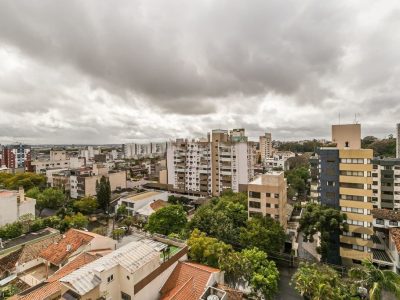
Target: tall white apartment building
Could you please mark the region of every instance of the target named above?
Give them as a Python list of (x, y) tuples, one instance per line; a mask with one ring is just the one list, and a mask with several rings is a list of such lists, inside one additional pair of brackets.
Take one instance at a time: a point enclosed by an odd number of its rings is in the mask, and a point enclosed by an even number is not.
[(168, 183), (175, 189), (185, 192), (198, 192), (205, 195), (218, 195), (223, 191), (227, 189), (231, 189), (236, 192), (240, 191), (240, 185), (245, 185), (254, 178), (254, 166), (256, 162), (256, 144), (253, 142), (247, 142), (247, 137), (244, 136), (244, 131), (242, 128), (239, 135), (237, 130), (230, 131), (234, 135), (230, 135), (227, 130), (213, 130), (209, 136), (208, 141), (198, 141), (178, 140), (168, 144), (167, 151), (167, 161)]
[(272, 137), (271, 133), (265, 133), (265, 135), (264, 136), (260, 136), (259, 141), (260, 148), (261, 160), (263, 163), (265, 160), (266, 159), (272, 157)]
[(166, 151), (166, 143), (164, 142), (156, 143), (152, 142), (154, 143), (149, 143), (141, 144), (135, 143), (123, 144), (123, 149), (124, 157), (127, 158), (133, 158), (150, 157), (161, 156), (165, 155)]
[(396, 127), (396, 158), (400, 158), (400, 123), (398, 123)]

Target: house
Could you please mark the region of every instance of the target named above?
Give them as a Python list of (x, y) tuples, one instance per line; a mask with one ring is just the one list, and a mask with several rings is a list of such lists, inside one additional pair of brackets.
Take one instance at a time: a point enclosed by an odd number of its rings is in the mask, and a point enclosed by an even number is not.
[(0, 226), (4, 226), (4, 225), (18, 221), (19, 218), (24, 215), (30, 215), (33, 219), (35, 215), (35, 210), (36, 200), (32, 198), (25, 197), (24, 189), (21, 187), (18, 191), (10, 190), (0, 190)]
[(38, 255), (45, 249), (46, 249), (53, 244), (58, 242), (61, 238), (61, 236), (57, 231), (57, 234), (53, 235), (44, 236), (44, 238), (40, 238), (28, 244), (23, 244), (20, 248), (16, 247), (16, 250), (0, 258), (0, 278), (6, 277), (12, 274), (19, 274), (25, 271), (38, 265), (43, 263), (43, 259)]
[(149, 203), (143, 207), (137, 210), (136, 213), (140, 219), (141, 218), (143, 221), (147, 221), (150, 216), (150, 215), (159, 210), (162, 208), (166, 207), (168, 204), (168, 202), (161, 200), (154, 200), (153, 202)]
[(158, 200), (161, 200), (167, 203), (168, 199), (168, 193), (166, 192), (147, 191), (142, 193), (138, 194), (129, 195), (121, 197), (118, 201), (115, 209), (117, 210), (120, 206), (124, 205), (127, 209), (128, 215), (132, 216), (136, 214), (137, 211)]
[(191, 299), (196, 300), (203, 299), (207, 299), (204, 294), (212, 294), (218, 292), (221, 294), (218, 299), (226, 299), (226, 294), (224, 291), (214, 288), (214, 286), (224, 281), (223, 273), (218, 269), (195, 263), (189, 262), (179, 262), (178, 264), (168, 279), (160, 290), (161, 300), (178, 300)]
[(388, 249), (390, 253), (391, 257), (393, 257), (394, 269), (397, 273), (400, 273), (400, 228), (390, 228), (389, 231), (389, 244)]
[(48, 279), (46, 281), (20, 293), (17, 295), (11, 298), (11, 300), (34, 300), (55, 299), (59, 299), (61, 296), (61, 287), (62, 285), (59, 279), (67, 275), (89, 263), (91, 263), (102, 256), (95, 253), (81, 253), (76, 259), (70, 262), (63, 267), (55, 273)]
[(90, 232), (87, 232), (75, 229), (69, 229), (56, 244), (54, 243), (42, 251), (39, 255), (45, 262), (48, 267), (54, 267), (61, 268), (62, 266), (76, 258), (80, 253), (85, 252), (102, 249), (109, 249), (114, 250), (116, 247), (116, 241), (110, 238)]
[(95, 299), (102, 297), (109, 299), (134, 299), (147, 300), (158, 299), (159, 295), (159, 291), (166, 280), (170, 275), (179, 261), (187, 259), (187, 246), (183, 243), (181, 243), (160, 237), (155, 237), (151, 239), (143, 237), (126, 245), (99, 259), (71, 273), (60, 280), (63, 284), (62, 289), (62, 299), (80, 299), (84, 300)]

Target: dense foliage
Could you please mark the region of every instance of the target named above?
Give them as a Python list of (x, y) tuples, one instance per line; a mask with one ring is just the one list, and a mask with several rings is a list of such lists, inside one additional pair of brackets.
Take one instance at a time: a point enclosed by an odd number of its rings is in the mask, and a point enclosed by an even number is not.
[(320, 231), (321, 235), (321, 245), (319, 251), (320, 252), (322, 261), (326, 261), (327, 255), (328, 257), (331, 243), (331, 239), (330, 238), (338, 234), (342, 231), (348, 231), (348, 224), (344, 221), (347, 219), (346, 215), (342, 213), (339, 210), (313, 203), (306, 204), (306, 206), (299, 222), (300, 226), (298, 230), (303, 233), (304, 240), (307, 241), (313, 242), (313, 236)]
[(357, 286), (362, 286), (366, 288), (369, 292), (369, 299), (374, 300), (384, 299), (383, 293), (385, 292), (389, 293), (393, 295), (398, 299), (400, 299), (400, 275), (397, 274), (389, 270), (382, 270), (374, 266), (374, 264), (370, 261), (367, 260), (363, 261), (361, 266), (354, 267), (349, 271), (349, 275), (353, 283)]
[(96, 182), (96, 187), (97, 199), (99, 206), (103, 211), (108, 212), (111, 199), (111, 188), (109, 180), (104, 176), (102, 176), (99, 183), (99, 181)]
[(99, 205), (98, 202), (95, 197), (89, 196), (90, 197), (85, 197), (80, 199), (73, 202), (73, 205), (76, 211), (85, 214), (91, 214), (95, 212)]
[(55, 188), (47, 188), (42, 191), (37, 187), (35, 187), (27, 191), (26, 196), (36, 199), (36, 208), (39, 212), (39, 217), (45, 208), (55, 209), (59, 209), (65, 205), (66, 199), (64, 192), (62, 190)]
[(312, 264), (308, 263), (301, 263), (298, 269), (294, 275), (291, 282), (297, 292), (306, 299), (315, 300), (328, 300), (351, 299), (350, 287), (340, 278), (338, 273), (333, 269), (325, 265)]
[(0, 173), (0, 187), (4, 188), (9, 189), (15, 190), (22, 186), (24, 189), (26, 191), (34, 187), (44, 188), (46, 185), (46, 178), (44, 175), (40, 175), (35, 173), (26, 172), (24, 173), (10, 174), (4, 173)]
[(146, 229), (153, 233), (159, 233), (164, 235), (168, 235), (172, 233), (179, 233), (185, 228), (187, 221), (186, 214), (181, 205), (171, 205), (160, 209), (154, 213), (150, 215), (148, 224), (146, 225)]
[(288, 193), (288, 198), (292, 198), (296, 193), (299, 195), (304, 195), (307, 190), (307, 182), (310, 177), (310, 174), (308, 166), (300, 166), (300, 167), (285, 171), (285, 177), (287, 178), (288, 188), (289, 186)]
[(396, 139), (391, 136), (391, 135), (387, 138), (383, 139), (379, 139), (375, 137), (371, 136), (367, 136), (362, 139), (362, 148), (373, 149), (374, 155), (376, 157), (396, 157)]
[(315, 140), (311, 141), (299, 142), (284, 142), (279, 145), (278, 148), (279, 151), (290, 151), (298, 153), (311, 152), (315, 152), (315, 150), (319, 147), (323, 146), (323, 144), (322, 143)]

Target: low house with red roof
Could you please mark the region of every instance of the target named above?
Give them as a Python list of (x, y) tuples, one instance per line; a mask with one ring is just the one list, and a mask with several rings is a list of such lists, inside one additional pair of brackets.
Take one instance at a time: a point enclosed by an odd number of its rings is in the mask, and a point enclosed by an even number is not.
[(400, 228), (396, 227), (394, 228), (390, 228), (389, 231), (389, 246), (388, 248), (390, 252), (391, 257), (393, 258), (394, 268), (397, 273), (400, 273)]
[(191, 299), (195, 300), (206, 299), (211, 295), (215, 295), (214, 299), (223, 300), (227, 299), (226, 292), (215, 287), (216, 286), (224, 282), (223, 272), (218, 269), (203, 265), (191, 262), (179, 262), (170, 276), (160, 291), (161, 297), (162, 300), (182, 300)]
[(55, 267), (60, 268), (67, 263), (71, 261), (81, 253), (96, 250), (107, 249), (116, 250), (116, 241), (108, 237), (93, 233), (75, 229), (69, 229), (62, 237), (59, 241), (52, 244), (41, 252), (39, 255), (44, 260), (48, 267)]
[(79, 255), (72, 261), (64, 266), (55, 273), (48, 279), (44, 282), (20, 293), (11, 298), (11, 300), (36, 300), (55, 299), (59, 299), (61, 296), (61, 288), (62, 284), (59, 279), (79, 269), (87, 264), (92, 262), (101, 257), (102, 256), (94, 252), (89, 253), (82, 253)]

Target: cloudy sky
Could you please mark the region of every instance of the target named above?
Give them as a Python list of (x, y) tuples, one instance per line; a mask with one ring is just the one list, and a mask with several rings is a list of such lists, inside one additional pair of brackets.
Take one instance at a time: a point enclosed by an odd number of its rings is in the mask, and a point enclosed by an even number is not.
[(400, 1), (360, 1), (236, 0), (121, 0), (117, 1), (89, 0), (64, 1), (48, 0), (2, 0), (0, 6), (0, 143), (19, 141), (30, 143), (116, 143), (168, 139), (176, 137), (202, 136), (211, 129), (245, 127), (249, 136), (256, 137), (266, 131), (272, 132), (274, 138), (284, 140), (330, 137), (330, 124), (338, 122), (340, 112), (342, 123), (357, 120), (363, 124), (363, 135), (371, 134), (382, 137), (394, 132), (395, 123), (400, 121)]

